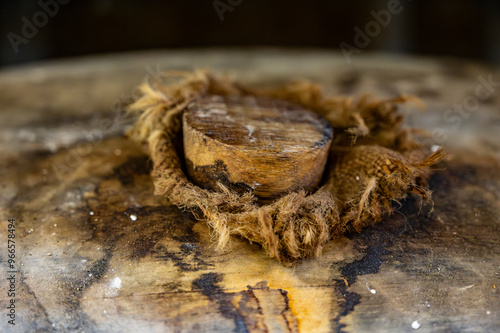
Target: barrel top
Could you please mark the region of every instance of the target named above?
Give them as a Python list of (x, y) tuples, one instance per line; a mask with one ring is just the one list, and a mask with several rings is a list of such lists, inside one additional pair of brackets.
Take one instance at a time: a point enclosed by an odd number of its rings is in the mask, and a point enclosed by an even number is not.
[[(16, 262), (19, 273), (16, 293), (17, 329), (21, 331), (64, 331), (71, 327), (88, 332), (161, 331), (242, 331), (260, 326), (284, 331), (317, 332), (341, 331), (360, 332), (411, 331), (412, 322), (419, 322), (421, 331), (500, 331), (499, 313), (500, 211), (500, 147), (499, 134), (500, 74), (498, 68), (462, 60), (372, 54), (364, 49), (347, 64), (343, 54), (321, 50), (240, 49), (236, 50), (206, 49), (123, 54), (65, 60), (0, 70), (0, 181), (1, 244), (6, 243), (7, 218), (16, 218)], [(211, 244), (211, 233), (206, 223), (194, 220), (154, 192), (149, 157), (122, 135), (128, 125), (120, 99), (145, 79), (153, 80), (156, 70), (187, 70), (210, 67), (246, 84), (270, 85), (304, 77), (322, 85), (327, 93), (359, 97), (366, 93), (378, 98), (393, 98), (402, 93), (417, 95), (426, 103), (429, 111), (412, 113), (405, 105), (402, 109), (410, 126), (428, 129), (437, 145), (444, 145), (451, 154), (444, 167), (431, 178), (434, 204), (432, 212), (411, 199), (394, 206), (398, 212), (376, 225), (328, 244), (319, 259), (306, 260), (289, 268), (267, 257), (259, 246), (234, 237), (230, 252), (218, 253)], [(3, 314), (0, 332), (12, 330)], [(474, 95), (478, 85), (494, 82), (478, 90), (481, 95)], [(477, 97), (477, 108), (470, 112), (471, 103)], [(249, 130), (241, 128), (242, 135), (247, 141)], [(10, 300), (2, 291), (1, 304)], [(454, 104), (465, 106), (454, 112)]]

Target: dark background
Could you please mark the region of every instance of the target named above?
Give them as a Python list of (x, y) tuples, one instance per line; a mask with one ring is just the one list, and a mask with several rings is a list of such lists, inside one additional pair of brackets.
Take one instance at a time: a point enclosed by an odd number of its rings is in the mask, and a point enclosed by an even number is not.
[[(37, 60), (82, 55), (140, 50), (178, 48), (272, 46), (285, 47), (315, 47), (339, 50), (340, 43), (345, 42), (354, 46), (355, 26), (365, 31), (365, 25), (374, 19), (369, 12), (387, 9), (388, 0), (357, 1), (255, 0), (216, 0), (231, 7), (225, 11), (221, 20), (212, 0), (168, 0), (162, 1), (146, 0), (142, 1), (122, 0), (59, 0), (68, 4), (58, 4), (58, 12), (38, 28), (38, 32), (25, 43), (19, 45), (17, 54), (8, 38), (9, 33), (23, 37), (23, 16), (32, 23), (37, 13), (43, 10), (38, 1), (0, 0), (0, 21), (1, 41), (0, 66)], [(401, 0), (402, 12), (391, 16), (391, 22), (378, 33), (363, 50), (442, 56), (451, 56), (490, 62), (500, 62), (500, 0)], [(39, 0), (47, 4), (57, 0)]]

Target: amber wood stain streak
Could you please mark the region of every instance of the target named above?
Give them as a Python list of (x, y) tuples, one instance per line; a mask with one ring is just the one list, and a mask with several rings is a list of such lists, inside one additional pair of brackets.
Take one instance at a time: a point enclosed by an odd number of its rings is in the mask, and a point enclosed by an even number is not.
[[(431, 179), (435, 204), (433, 212), (411, 199), (405, 200), (397, 213), (376, 225), (327, 245), (321, 258), (302, 261), (289, 268), (264, 255), (258, 245), (236, 238), (227, 253), (217, 253), (211, 246), (210, 229), (159, 197), (152, 196), (153, 188), (149, 174), (150, 164), (139, 148), (115, 132), (106, 133), (77, 159), (69, 160), (68, 154), (86, 140), (85, 131), (98, 130), (93, 112), (100, 116), (122, 92), (131, 90), (144, 76), (143, 64), (165, 62), (187, 68), (193, 63), (224, 63), (232, 59), (243, 81), (275, 82), (290, 78), (291, 72), (314, 78), (326, 84), (336, 82), (333, 88), (358, 96), (369, 90), (380, 96), (434, 89), (425, 99), (432, 111), (414, 118), (412, 126), (434, 129), (446, 106), (462, 101), (476, 85), (476, 76), (491, 73), (498, 80), (500, 72), (471, 65), (455, 67), (450, 63), (414, 59), (397, 62), (381, 58), (361, 58), (347, 71), (342, 56), (302, 53), (296, 58), (291, 54), (260, 51), (231, 54), (203, 52), (189, 55), (176, 53), (105, 60), (99, 65), (79, 62), (36, 70), (20, 69), (0, 73), (0, 120), (2, 124), (0, 171), (0, 215), (3, 221), (16, 217), (20, 276), (16, 329), (20, 332), (239, 332), (412, 332), (411, 323), (417, 319), (421, 325), (419, 332), (496, 331), (500, 329), (498, 264), (500, 260), (500, 163), (498, 133), (500, 98), (496, 93), (462, 124), (460, 131), (449, 131), (448, 148), (451, 156)], [(72, 162), (59, 178), (53, 168), (55, 162), (66, 164)], [(249, 68), (245, 57), (255, 57), (260, 68)], [(5, 320), (0, 320), (0, 332), (12, 331)], [(5, 240), (6, 226), (0, 223), (0, 239)], [(73, 120), (81, 125), (80, 131), (66, 125)], [(1, 293), (0, 304), (6, 304), (6, 295)], [(123, 70), (135, 66), (137, 72)], [(463, 73), (458, 78), (448, 73)], [(44, 130), (54, 134), (46, 138)], [(273, 75), (266, 74), (273, 67)]]

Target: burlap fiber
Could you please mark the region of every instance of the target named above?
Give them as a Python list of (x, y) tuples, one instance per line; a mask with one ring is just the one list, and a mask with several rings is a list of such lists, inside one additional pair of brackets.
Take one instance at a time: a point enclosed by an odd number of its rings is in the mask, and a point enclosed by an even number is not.
[[(138, 87), (139, 96), (128, 108), (137, 115), (137, 121), (128, 133), (129, 137), (143, 145), (147, 151), (153, 163), (152, 176), (156, 194), (166, 196), (170, 202), (181, 208), (191, 210), (199, 219), (204, 219), (212, 229), (217, 248), (224, 251), (232, 236), (241, 236), (262, 246), (268, 254), (283, 262), (290, 262), (303, 258), (319, 256), (325, 243), (349, 231), (359, 231), (365, 226), (379, 221), (394, 210), (395, 203), (412, 193), (421, 198), (422, 202), (431, 202), (431, 192), (426, 185), (431, 172), (430, 166), (440, 161), (445, 154), (441, 149), (431, 154), (429, 148), (418, 143), (414, 136), (420, 131), (402, 127), (403, 117), (398, 113), (397, 104), (411, 101), (420, 102), (415, 97), (403, 96), (388, 100), (378, 100), (365, 96), (356, 101), (351, 98), (326, 96), (319, 85), (310, 82), (302, 81), (265, 89), (247, 87), (224, 77), (219, 77), (207, 71), (171, 72), (163, 74), (168, 79), (177, 78), (173, 83), (147, 82)], [(297, 104), (322, 116), (330, 122), (334, 130), (334, 137), (327, 169), (321, 186), (313, 193), (298, 191), (287, 194), (266, 205), (259, 205), (251, 192), (240, 195), (221, 184), (216, 192), (203, 189), (191, 183), (183, 171), (181, 153), (182, 137), (181, 114), (188, 104), (202, 95), (247, 95), (280, 99)]]

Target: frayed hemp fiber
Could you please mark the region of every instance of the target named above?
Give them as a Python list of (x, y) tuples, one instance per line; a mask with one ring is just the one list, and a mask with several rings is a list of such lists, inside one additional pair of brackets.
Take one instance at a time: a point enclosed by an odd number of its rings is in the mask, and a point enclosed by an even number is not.
[[(251, 88), (223, 77), (219, 77), (207, 71), (196, 71), (192, 73), (180, 72), (166, 72), (165, 77), (180, 77), (175, 83), (147, 82), (138, 87), (140, 95), (129, 107), (130, 111), (137, 115), (136, 123), (128, 133), (129, 137), (145, 147), (153, 163), (152, 176), (156, 194), (166, 196), (171, 203), (183, 209), (194, 211), (200, 210), (203, 218), (213, 230), (218, 250), (226, 249), (231, 236), (241, 236), (262, 246), (268, 254), (283, 262), (290, 262), (303, 258), (319, 256), (326, 242), (347, 232), (360, 231), (363, 227), (377, 222), (393, 211), (393, 203), (412, 193), (421, 198), (423, 202), (431, 202), (431, 192), (426, 185), (431, 172), (430, 166), (442, 160), (445, 154), (441, 149), (431, 154), (429, 148), (418, 143), (414, 136), (416, 131), (402, 126), (403, 118), (397, 111), (397, 104), (409, 101), (420, 101), (414, 97), (405, 95), (389, 100), (377, 100), (365, 96), (356, 101), (351, 98), (331, 97), (325, 95), (319, 85), (310, 82), (302, 81), (265, 89)], [(334, 130), (334, 137), (326, 170), (320, 187), (312, 194), (301, 191), (291, 192), (265, 205), (257, 204), (257, 198), (250, 192), (239, 194), (220, 183), (218, 191), (210, 191), (194, 185), (183, 172), (181, 115), (189, 103), (198, 98), (206, 95), (247, 95), (285, 100), (317, 113), (329, 121)]]

